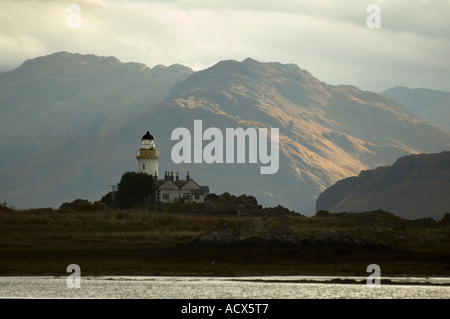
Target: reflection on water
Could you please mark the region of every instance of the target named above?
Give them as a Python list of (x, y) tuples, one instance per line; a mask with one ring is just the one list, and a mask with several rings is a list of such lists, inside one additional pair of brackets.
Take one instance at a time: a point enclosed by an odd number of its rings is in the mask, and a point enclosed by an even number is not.
[[(365, 277), (262, 277), (160, 277), (104, 276), (102, 277), (81, 277), (81, 289), (68, 289), (66, 282), (66, 277), (0, 277), (0, 298), (106, 298), (110, 299), (123, 298), (131, 299), (136, 298), (167, 299), (270, 299), (336, 299), (340, 298), (353, 299), (365, 298), (372, 299), (450, 299), (450, 278), (388, 278), (397, 284), (381, 284), (380, 288), (367, 287)], [(329, 283), (329, 279), (356, 279), (356, 284)], [(429, 285), (444, 282), (445, 286)]]

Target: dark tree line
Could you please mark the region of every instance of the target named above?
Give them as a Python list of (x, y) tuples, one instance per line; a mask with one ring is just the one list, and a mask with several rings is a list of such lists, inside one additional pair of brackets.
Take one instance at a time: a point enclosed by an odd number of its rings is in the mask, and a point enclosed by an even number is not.
[(120, 208), (125, 209), (150, 202), (150, 198), (154, 198), (154, 182), (153, 177), (145, 173), (127, 172), (122, 175), (122, 176), (116, 190), (110, 192), (103, 197), (101, 201), (110, 207), (115, 208)]

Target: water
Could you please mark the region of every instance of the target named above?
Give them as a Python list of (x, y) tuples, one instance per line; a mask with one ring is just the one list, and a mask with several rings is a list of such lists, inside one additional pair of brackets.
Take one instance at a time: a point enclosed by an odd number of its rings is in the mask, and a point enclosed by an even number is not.
[[(146, 298), (151, 299), (342, 299), (450, 299), (450, 278), (382, 278), (393, 280), (396, 284), (381, 284), (379, 288), (370, 287), (366, 286), (366, 277), (311, 277), (307, 276), (269, 277), (157, 277), (115, 276), (81, 277), (81, 288), (67, 288), (66, 277), (0, 277), (0, 298), (43, 298), (47, 299), (56, 298), (120, 299)], [(329, 283), (329, 279), (355, 279), (358, 284)], [(445, 286), (429, 285), (434, 283), (445, 283)], [(311, 282), (298, 282), (307, 280)]]

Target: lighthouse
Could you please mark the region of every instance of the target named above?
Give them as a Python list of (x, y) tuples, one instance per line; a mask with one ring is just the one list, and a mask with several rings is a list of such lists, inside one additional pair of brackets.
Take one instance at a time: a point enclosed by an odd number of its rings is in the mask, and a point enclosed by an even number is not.
[(138, 173), (145, 173), (153, 176), (156, 180), (158, 177), (158, 167), (159, 155), (155, 145), (155, 138), (148, 132), (142, 137), (141, 142), (141, 146), (137, 155), (136, 158), (138, 162)]

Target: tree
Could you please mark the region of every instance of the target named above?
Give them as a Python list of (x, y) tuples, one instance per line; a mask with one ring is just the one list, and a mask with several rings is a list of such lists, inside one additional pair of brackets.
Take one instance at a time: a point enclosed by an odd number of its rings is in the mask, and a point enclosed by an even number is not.
[(127, 172), (122, 175), (121, 180), (118, 185), (118, 190), (116, 193), (115, 200), (117, 204), (120, 208), (130, 208), (136, 205), (142, 204), (146, 203), (149, 197), (153, 192), (154, 189), (153, 184), (153, 180), (152, 176), (142, 173), (131, 172)]
[(117, 208), (116, 206), (115, 197), (112, 191), (106, 194), (101, 198), (100, 202), (105, 203), (103, 204), (110, 208)]

